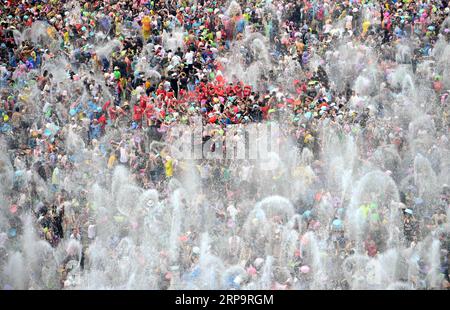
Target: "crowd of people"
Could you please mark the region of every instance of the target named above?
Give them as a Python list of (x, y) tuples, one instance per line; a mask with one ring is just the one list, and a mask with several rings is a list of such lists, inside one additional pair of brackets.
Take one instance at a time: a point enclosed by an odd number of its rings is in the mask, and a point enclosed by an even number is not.
[[(140, 1), (118, 0), (99, 1), (5, 0), (0, 8), (0, 112), (0, 128), (3, 139), (2, 172), (5, 176), (12, 170), (11, 183), (2, 190), (2, 216), (7, 222), (7, 237), (1, 241), (2, 256), (0, 266), (7, 261), (7, 245), (16, 242), (24, 231), (23, 214), (32, 211), (37, 234), (56, 248), (63, 239), (77, 240), (83, 245), (82, 266), (88, 265), (90, 244), (95, 238), (96, 220), (92, 215), (92, 189), (95, 183), (107, 185), (118, 165), (130, 170), (131, 180), (144, 189), (156, 189), (162, 201), (170, 199), (170, 184), (185, 175), (187, 162), (171, 155), (172, 130), (179, 125), (193, 126), (199, 116), (203, 127), (202, 144), (212, 141), (206, 151), (212, 153), (231, 127), (278, 122), (282, 132), (276, 141), (287, 154), (293, 147), (298, 155), (310, 150), (313, 159), (294, 164), (293, 169), (260, 172), (252, 160), (195, 160), (195, 170), (201, 180), (198, 201), (185, 204), (220, 201), (213, 230), (219, 235), (230, 235), (230, 248), (236, 244), (247, 215), (241, 202), (251, 206), (270, 195), (288, 195), (294, 186), (282, 181), (301, 178), (310, 198), (291, 201), (305, 225), (297, 225), (301, 237), (324, 226), (318, 205), (331, 200), (336, 210), (331, 225), (332, 254), (343, 259), (354, 254), (357, 246), (344, 228), (344, 211), (351, 197), (338, 197), (326, 171), (323, 126), (331, 126), (341, 141), (358, 136), (358, 163), (373, 162), (380, 146), (392, 146), (401, 159), (393, 165), (386, 164), (386, 158), (379, 158), (377, 163), (399, 186), (404, 246), (411, 247), (437, 232), (440, 242), (440, 288), (449, 288), (449, 244), (447, 224), (450, 194), (449, 186), (438, 184), (438, 194), (429, 199), (413, 185), (400, 186), (408, 168), (403, 167), (412, 148), (407, 126), (397, 113), (392, 94), (405, 91), (401, 80), (398, 85), (388, 81), (389, 74), (404, 65), (431, 91), (428, 112), (436, 139), (427, 151), (434, 171), (436, 176), (449, 165), (436, 153), (448, 149), (449, 110), (448, 63), (433, 58), (437, 49), (450, 41), (450, 8), (447, 0), (348, 1), (318, 0), (291, 1), (283, 0), (261, 1), (190, 0)], [(370, 219), (370, 231), (362, 243), (368, 257), (375, 257), (387, 249), (387, 237), (382, 227), (391, 207), (365, 201), (360, 210)], [(277, 289), (294, 287), (291, 275), (308, 284), (310, 267), (302, 251), (294, 249), (290, 275), (280, 272), (272, 286)], [(199, 238), (202, 228), (192, 225), (179, 241), (190, 245), (185, 271), (197, 264)], [(258, 254), (242, 251), (230, 254), (230, 260), (244, 257), (249, 281), (262, 272), (262, 261)], [(355, 81), (360, 72), (369, 72), (374, 67), (376, 87)], [(425, 276), (430, 265), (420, 260), (421, 278), (414, 283), (414, 288), (430, 288)], [(173, 272), (161, 269), (161, 288), (170, 287)], [(350, 288), (349, 284), (337, 279), (328, 288)], [(67, 272), (63, 271), (56, 287), (67, 287)], [(425, 74), (421, 65), (434, 59), (431, 74)], [(253, 72), (247, 71), (255, 63), (268, 67)], [(410, 42), (410, 54), (400, 52), (404, 42)], [(231, 282), (231, 288), (241, 288), (244, 280)], [(264, 43), (255, 48), (252, 37)], [(285, 75), (289, 67), (295, 68), (291, 76)], [(378, 52), (368, 58), (369, 49)], [(241, 72), (232, 70), (235, 66), (245, 69)], [(377, 98), (367, 105), (368, 97)], [(119, 224), (124, 219), (114, 217)]]

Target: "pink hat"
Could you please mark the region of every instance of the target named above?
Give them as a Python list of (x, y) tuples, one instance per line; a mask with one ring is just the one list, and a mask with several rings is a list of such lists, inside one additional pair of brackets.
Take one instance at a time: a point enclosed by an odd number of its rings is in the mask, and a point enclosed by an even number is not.
[(306, 274), (310, 272), (310, 267), (306, 265), (304, 265), (300, 267), (300, 271), (301, 273)]
[(11, 205), (9, 210), (10, 210), (11, 213), (15, 214), (16, 213), (18, 208), (17, 205), (13, 204), (14, 205)]
[(248, 275), (252, 276), (257, 274), (257, 272), (256, 268), (251, 265), (247, 268), (246, 272), (247, 270), (247, 274), (250, 274)]

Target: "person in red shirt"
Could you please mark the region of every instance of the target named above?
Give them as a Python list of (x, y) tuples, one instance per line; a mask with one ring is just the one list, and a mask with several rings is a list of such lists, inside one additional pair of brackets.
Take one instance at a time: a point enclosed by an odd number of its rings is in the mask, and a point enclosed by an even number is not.
[(143, 109), (145, 109), (147, 105), (147, 103), (149, 100), (150, 99), (146, 96), (141, 96), (140, 99), (139, 106)]
[(150, 120), (154, 114), (155, 110), (154, 112), (154, 106), (151, 104), (147, 104), (147, 105), (144, 111), (146, 118)]
[(213, 97), (216, 95), (216, 89), (212, 83), (208, 83), (207, 92), (208, 92), (208, 96)]
[(252, 91), (252, 90), (251, 86), (247, 85), (245, 86), (244, 87), (243, 92), (243, 96), (245, 97), (249, 97), (251, 95)]
[(223, 97), (225, 96), (225, 90), (223, 86), (224, 85), (217, 85), (215, 88), (215, 92), (218, 96)]
[(229, 83), (225, 90), (226, 90), (226, 94), (229, 96), (234, 96), (235, 94), (234, 87), (233, 89), (233, 84), (231, 83)]
[(103, 107), (102, 109), (105, 111), (108, 111), (109, 118), (111, 121), (115, 121), (119, 115), (119, 113), (124, 114), (125, 114), (125, 111), (118, 107), (116, 108), (113, 104), (112, 106), (110, 101), (107, 101)]
[(166, 95), (165, 98), (170, 98), (168, 99), (174, 98), (174, 92), (172, 91), (168, 91), (167, 93), (166, 91)]
[(107, 122), (106, 115), (103, 113), (98, 119), (98, 121), (101, 125), (101, 129), (104, 130)]
[(140, 123), (141, 122), (144, 111), (145, 110), (138, 105), (134, 105), (133, 110), (133, 120)]
[(239, 82), (238, 84), (233, 87), (235, 88), (233, 88), (235, 93), (238, 98), (243, 98), (243, 89), (241, 84)]
[(109, 99), (108, 101), (106, 101), (102, 108), (103, 111), (107, 111), (108, 107), (110, 106), (111, 102)]
[(159, 97), (161, 94), (163, 98), (164, 97), (166, 96), (166, 91), (165, 91), (162, 83), (160, 83), (157, 90), (156, 91), (156, 95)]
[[(268, 117), (268, 112), (270, 108), (270, 106), (269, 102), (265, 102), (263, 106), (262, 105), (260, 109), (263, 115), (263, 119), (266, 120)], [(268, 99), (267, 95), (266, 98), (267, 99)]]

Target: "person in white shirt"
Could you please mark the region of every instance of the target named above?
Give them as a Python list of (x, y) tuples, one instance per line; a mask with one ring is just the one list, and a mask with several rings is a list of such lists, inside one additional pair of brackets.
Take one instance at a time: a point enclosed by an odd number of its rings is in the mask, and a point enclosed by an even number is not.
[(171, 85), (169, 81), (165, 80), (163, 85), (164, 89), (166, 92), (170, 91), (171, 87)]
[(185, 54), (185, 58), (186, 64), (190, 73), (191, 71), (192, 73), (194, 60), (195, 55), (193, 51), (191, 50)]
[(194, 60), (194, 53), (191, 49), (190, 51), (186, 53), (185, 58), (187, 66), (188, 65), (192, 65)]
[(73, 228), (72, 231), (72, 233), (69, 238), (74, 240), (81, 241), (81, 236), (78, 228)]
[(120, 149), (120, 159), (119, 159), (122, 164), (126, 164), (127, 163), (129, 158), (128, 153), (128, 145), (127, 147), (126, 143), (121, 143)]
[(172, 56), (171, 63), (172, 67), (176, 67), (181, 63), (181, 59), (180, 56), (179, 56), (175, 54), (175, 55)]

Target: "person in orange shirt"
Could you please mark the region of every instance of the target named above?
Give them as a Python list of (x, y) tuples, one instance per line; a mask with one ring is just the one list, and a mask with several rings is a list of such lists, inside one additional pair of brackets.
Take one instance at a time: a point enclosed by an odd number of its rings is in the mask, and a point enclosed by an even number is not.
[(146, 41), (149, 39), (151, 32), (151, 20), (149, 16), (144, 16), (142, 20), (142, 28), (144, 40)]

